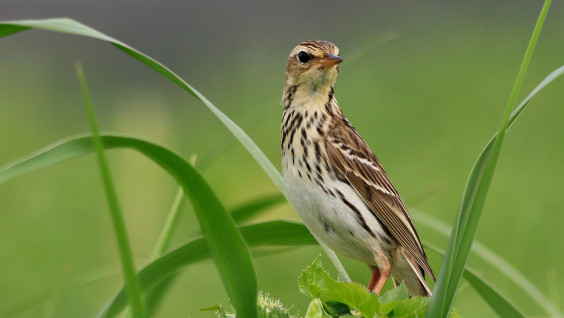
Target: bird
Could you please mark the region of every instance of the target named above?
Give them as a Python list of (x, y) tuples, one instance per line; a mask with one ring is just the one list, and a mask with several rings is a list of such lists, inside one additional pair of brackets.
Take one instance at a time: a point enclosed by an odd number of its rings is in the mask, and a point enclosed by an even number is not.
[(372, 277), (367, 287), (369, 291), (379, 294), (388, 278), (392, 276), (395, 287), (404, 282), (410, 296), (431, 296), (431, 291), (425, 279), (425, 273), (435, 281), (435, 277), (429, 264), (416, 229), (403, 201), (374, 153), (342, 112), (333, 93), (342, 58), (336, 45), (326, 41), (303, 41), (291, 51), (287, 64), (283, 94), (281, 104), (284, 108), (281, 129), (281, 149), (283, 174), (289, 200), (306, 226), (315, 237), (339, 254), (366, 263), (371, 271)]

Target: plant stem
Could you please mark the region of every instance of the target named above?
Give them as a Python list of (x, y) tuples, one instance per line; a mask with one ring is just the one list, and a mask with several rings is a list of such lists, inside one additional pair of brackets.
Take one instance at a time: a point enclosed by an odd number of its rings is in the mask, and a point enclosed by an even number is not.
[(141, 318), (148, 317), (141, 296), (141, 289), (140, 284), (135, 275), (135, 268), (131, 248), (128, 240), (127, 233), (122, 211), (119, 203), (105, 154), (103, 142), (100, 136), (96, 118), (82, 66), (78, 61), (75, 65), (75, 69), (82, 93), (85, 107), (87, 113), (92, 134), (92, 139), (95, 146), (105, 191), (110, 209), (112, 221), (117, 238), (123, 273), (125, 277), (125, 283), (132, 313), (134, 318)]

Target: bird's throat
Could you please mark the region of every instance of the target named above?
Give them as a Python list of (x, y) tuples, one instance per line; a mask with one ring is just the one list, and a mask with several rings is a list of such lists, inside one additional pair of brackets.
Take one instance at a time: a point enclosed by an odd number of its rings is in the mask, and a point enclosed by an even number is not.
[(327, 103), (328, 105), (333, 98), (333, 86), (321, 86), (301, 85), (297, 84), (295, 85), (287, 86), (284, 91), (282, 105), (286, 108), (300, 108), (311, 109), (311, 110), (323, 108)]

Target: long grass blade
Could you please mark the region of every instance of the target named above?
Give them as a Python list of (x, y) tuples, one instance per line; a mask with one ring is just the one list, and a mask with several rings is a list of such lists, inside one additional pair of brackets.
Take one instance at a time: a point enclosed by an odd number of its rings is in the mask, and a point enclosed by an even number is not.
[[(494, 252), (478, 241), (474, 241), (471, 252), (473, 257), (477, 256), (496, 270), (514, 284), (519, 287), (521, 291), (527, 295), (531, 301), (535, 302), (541, 310), (544, 310), (549, 317), (563, 317), (562, 313), (542, 292), (539, 288), (517, 269), (511, 264)], [(410, 209), (414, 220), (418, 223), (426, 226), (432, 229), (437, 233), (441, 234), (445, 237), (448, 238), (452, 230), (448, 224), (437, 218), (425, 213), (420, 212), (414, 209)], [(441, 251), (437, 248), (431, 248), (436, 251)], [(427, 247), (431, 245), (427, 242), (425, 245)]]
[(285, 198), (279, 194), (277, 195), (273, 195), (257, 198), (259, 199), (253, 199), (231, 210), (230, 213), (237, 224), (241, 224), (250, 220), (256, 217), (267, 210), (269, 208), (275, 205), (280, 203), (285, 202)]
[[(154, 161), (177, 180), (190, 200), (196, 212), (202, 232), (207, 238), (217, 267), (226, 289), (235, 308), (246, 317), (256, 317), (256, 299), (258, 290), (254, 266), (247, 246), (229, 214), (225, 210), (209, 186), (193, 167), (177, 155), (165, 148), (139, 139), (115, 136), (102, 136), (103, 143), (106, 148), (114, 148), (118, 147), (135, 149)], [(90, 137), (80, 137), (67, 140), (25, 159), (0, 170), (0, 183), (20, 174), (57, 161), (63, 160), (92, 152), (94, 148)]]
[[(182, 202), (185, 197), (181, 186), (177, 191), (177, 192), (169, 211), (167, 218), (157, 241), (157, 243), (152, 255), (151, 260), (155, 259), (162, 255), (169, 248), (173, 232), (177, 226), (180, 216)], [(150, 315), (154, 316), (155, 312), (165, 295), (167, 290), (172, 284), (174, 280), (174, 276), (171, 276), (153, 289), (152, 291), (146, 294), (145, 298), (147, 309)]]
[[(279, 172), (247, 134), (227, 116), (201, 94), (176, 74), (159, 62), (124, 43), (87, 26), (68, 18), (54, 18), (56, 19), (33, 20), (0, 21), (0, 37), (19, 32), (32, 28), (56, 32), (71, 34), (88, 37), (108, 42), (152, 69), (183, 89), (203, 103), (223, 124), (239, 141), (257, 162), (270, 178), (282, 194), (287, 197), (286, 191), (283, 179)], [(346, 272), (334, 252), (321, 242), (320, 244), (339, 272), (341, 272), (347, 277)]]
[[(139, 271), (138, 276), (144, 291), (148, 291), (160, 282), (184, 267), (210, 257), (210, 253), (204, 237), (190, 242), (176, 249), (171, 251), (149, 264)], [(239, 228), (249, 246), (253, 247), (266, 246), (292, 246), (317, 245), (316, 241), (306, 227), (302, 224), (290, 221), (272, 221), (261, 223), (243, 226)], [(113, 316), (121, 311), (126, 304), (126, 290), (122, 289), (116, 296), (108, 307), (106, 317)], [(237, 317), (245, 317), (242, 314)]]
[[(499, 317), (506, 318), (522, 318), (526, 317), (524, 313), (504, 295), (499, 291), (495, 289), (492, 285), (480, 277), (477, 272), (466, 266), (465, 270), (463, 274), (465, 278), (473, 288), (492, 309), (497, 313)], [(425, 247), (433, 251), (442, 256), (445, 256), (445, 251), (436, 246), (428, 243), (424, 243)]]
[(473, 169), (469, 178), (461, 206), (455, 222), (447, 250), (427, 312), (429, 317), (446, 317), (451, 310), (462, 276), (467, 259), (477, 228), (481, 214), (493, 176), (506, 131), (509, 126), (509, 120), (516, 103), (517, 98), (526, 70), (531, 58), (551, 1), (547, 0), (542, 9), (532, 35), (520, 68), (495, 139), (490, 151), (485, 156), (483, 161), (476, 164)]
[(147, 317), (147, 312), (141, 297), (140, 286), (135, 275), (135, 266), (131, 249), (128, 238), (124, 219), (106, 157), (104, 151), (104, 147), (103, 142), (99, 135), (99, 131), (95, 114), (85, 77), (81, 64), (77, 63), (75, 67), (91, 129), (92, 133), (92, 139), (98, 160), (105, 191), (109, 206), (120, 253), (122, 269), (125, 279), (125, 285), (128, 292), (128, 296), (130, 307), (133, 317), (142, 318)]
[[(93, 150), (90, 138), (86, 137), (78, 137), (60, 142), (21, 161), (6, 168), (0, 170), (0, 182), (8, 180), (21, 174), (42, 168), (44, 166), (53, 164), (57, 162), (92, 153)], [(300, 224), (290, 223), (279, 221), (282, 223), (268, 223), (270, 227), (266, 225), (260, 225), (261, 230), (268, 242), (264, 241), (259, 241), (266, 245), (285, 245), (281, 243), (286, 243), (291, 246), (309, 245), (315, 243), (306, 228)], [(123, 147), (136, 149), (134, 139), (121, 136), (111, 135), (109, 136), (103, 136), (106, 148), (114, 148)], [(198, 261), (198, 256), (187, 252), (183, 252), (177, 255), (187, 262), (177, 266), (185, 266), (190, 263)], [(125, 292), (123, 291), (118, 294), (118, 298), (113, 298), (111, 307), (115, 306), (122, 308), (126, 304)], [(250, 246), (257, 246), (258, 243), (257, 236), (252, 236), (247, 232), (243, 232), (245, 239)], [(279, 233), (283, 237), (288, 237), (288, 241), (274, 241)], [(169, 271), (175, 273), (181, 267), (174, 267)], [(158, 282), (151, 282), (152, 286), (158, 285), (162, 280)], [(275, 224), (282, 224), (282, 228), (274, 227)], [(423, 221), (415, 213), (416, 220)], [(505, 270), (505, 267), (495, 267), (499, 270)], [(255, 206), (251, 203), (243, 206)], [(163, 280), (172, 276), (162, 277)], [(268, 237), (268, 233), (271, 233), (272, 237)], [(145, 287), (143, 291), (148, 291)], [(175, 260), (173, 263), (177, 264)]]

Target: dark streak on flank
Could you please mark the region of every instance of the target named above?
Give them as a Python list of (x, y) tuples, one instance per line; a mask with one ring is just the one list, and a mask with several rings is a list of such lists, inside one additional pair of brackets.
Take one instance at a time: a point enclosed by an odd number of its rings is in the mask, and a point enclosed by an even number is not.
[(339, 196), (339, 197), (343, 203), (349, 207), (356, 215), (357, 220), (362, 227), (373, 237), (376, 238), (376, 234), (370, 229), (361, 213), (356, 206), (355, 206), (346, 199), (342, 193), (337, 189), (336, 191)]

